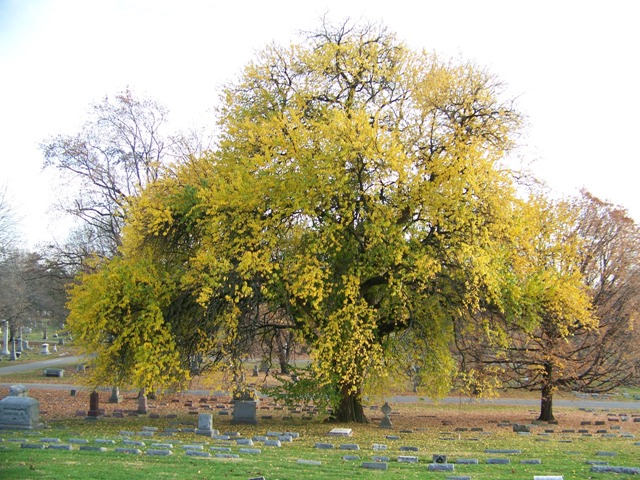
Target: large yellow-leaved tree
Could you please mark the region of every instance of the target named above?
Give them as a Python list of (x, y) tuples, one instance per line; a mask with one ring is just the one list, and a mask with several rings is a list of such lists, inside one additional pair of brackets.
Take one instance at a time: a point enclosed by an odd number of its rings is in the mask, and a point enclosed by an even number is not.
[[(507, 249), (513, 234), (514, 191), (509, 172), (502, 163), (520, 121), (510, 102), (502, 100), (500, 82), (472, 64), (443, 61), (431, 54), (411, 51), (381, 26), (341, 24), (337, 27), (324, 24), (300, 45), (266, 47), (224, 91), (219, 117), (221, 136), (218, 147), (206, 157), (182, 165), (152, 185), (130, 207), (130, 224), (125, 228), (123, 258), (103, 267), (103, 273), (86, 276), (72, 294), (70, 325), (106, 353), (119, 342), (138, 352), (146, 347), (127, 338), (137, 334), (122, 318), (151, 323), (173, 361), (156, 364), (179, 377), (212, 362), (236, 358), (246, 352), (252, 334), (263, 328), (292, 329), (310, 349), (317, 381), (339, 394), (334, 416), (342, 421), (366, 421), (361, 403), (367, 378), (384, 376), (401, 362), (409, 362), (422, 371), (430, 395), (446, 394), (455, 367), (450, 352), (454, 319), (483, 310), (503, 311), (515, 296)], [(147, 272), (133, 283), (160, 297), (151, 303), (106, 301), (97, 306), (91, 299), (95, 289), (118, 284), (100, 276), (110, 272), (126, 279), (124, 265)], [(92, 318), (118, 306), (103, 324), (92, 323)], [(145, 350), (144, 361), (152, 363), (158, 349)], [(107, 339), (102, 338), (110, 321), (114, 325)]]

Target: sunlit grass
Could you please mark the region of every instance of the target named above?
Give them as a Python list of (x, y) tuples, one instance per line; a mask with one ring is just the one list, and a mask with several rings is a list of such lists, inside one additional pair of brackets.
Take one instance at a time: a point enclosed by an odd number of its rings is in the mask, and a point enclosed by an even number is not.
[[(474, 479), (530, 479), (535, 475), (563, 475), (566, 480), (593, 478), (588, 460), (608, 461), (611, 465), (640, 467), (640, 448), (636, 439), (620, 437), (621, 432), (639, 433), (640, 424), (636, 422), (607, 422), (605, 427), (595, 426), (595, 420), (602, 420), (614, 412), (557, 409), (559, 426), (535, 425), (530, 436), (522, 436), (513, 432), (511, 426), (499, 426), (500, 422), (526, 423), (534, 417), (527, 408), (503, 407), (492, 405), (441, 405), (408, 404), (394, 406), (394, 429), (378, 429), (379, 410), (368, 410), (373, 422), (367, 425), (348, 425), (355, 432), (351, 438), (328, 437), (327, 433), (333, 427), (346, 425), (326, 424), (320, 420), (284, 419), (280, 416), (256, 426), (231, 425), (229, 419), (214, 415), (214, 427), (222, 432), (235, 431), (248, 438), (271, 431), (291, 431), (300, 433), (300, 438), (279, 448), (265, 447), (258, 442), (253, 446), (262, 450), (260, 455), (241, 454), (238, 460), (187, 457), (181, 445), (205, 442), (207, 447), (214, 445), (229, 445), (233, 453), (239, 453), (239, 446), (232, 442), (221, 442), (184, 432), (166, 438), (157, 433), (151, 439), (139, 435), (144, 426), (155, 426), (160, 433), (167, 428), (194, 428), (197, 419), (183, 412), (176, 418), (150, 418), (146, 417), (106, 418), (91, 422), (78, 417), (49, 422), (49, 428), (34, 433), (1, 432), (0, 479), (107, 478), (111, 479), (164, 478), (216, 478), (245, 479), (261, 475), (270, 480), (369, 478), (399, 479), (444, 478), (448, 475), (467, 475)], [(79, 451), (76, 444), (73, 451), (20, 449), (21, 440), (37, 443), (44, 438), (58, 438), (65, 444), (72, 438), (84, 438), (97, 447), (96, 439), (111, 439), (117, 442), (105, 453)], [(172, 443), (174, 454), (169, 457), (137, 456), (114, 452), (116, 447), (129, 447), (123, 444), (122, 431), (135, 432), (131, 439), (144, 441), (147, 446), (139, 447), (144, 453), (154, 443)], [(478, 459), (479, 465), (456, 465), (454, 473), (427, 473), (427, 464), (431, 462), (433, 454), (445, 454), (452, 461), (462, 458)], [(373, 455), (389, 456), (388, 471), (382, 472), (362, 469), (362, 462), (371, 460)], [(486, 465), (486, 459), (492, 457), (509, 457), (509, 465)], [(418, 456), (419, 464), (404, 464), (397, 461), (399, 455)], [(584, 420), (593, 421), (587, 428), (593, 436), (587, 437), (577, 432)], [(487, 449), (521, 450), (517, 455), (486, 453)], [(337, 448), (344, 443), (357, 443), (360, 451), (344, 451)], [(334, 444), (336, 448), (327, 451), (314, 448), (317, 442)], [(297, 459), (318, 460), (322, 465), (313, 466), (297, 464)], [(594, 432), (602, 427), (617, 437), (607, 438)], [(520, 460), (541, 459), (542, 465), (522, 465)], [(609, 480), (622, 478), (614, 474), (598, 474), (595, 478)], [(361, 458), (356, 461), (343, 461), (344, 454), (356, 454)], [(418, 452), (401, 452), (400, 446), (417, 446)], [(386, 444), (388, 451), (373, 451), (372, 444)], [(597, 456), (600, 451), (615, 452), (615, 457)], [(387, 440), (386, 435), (398, 435), (400, 440)], [(543, 435), (546, 429), (556, 430), (552, 435)], [(472, 426), (481, 427), (483, 431), (471, 431)], [(575, 433), (561, 433), (565, 429), (572, 429)]]

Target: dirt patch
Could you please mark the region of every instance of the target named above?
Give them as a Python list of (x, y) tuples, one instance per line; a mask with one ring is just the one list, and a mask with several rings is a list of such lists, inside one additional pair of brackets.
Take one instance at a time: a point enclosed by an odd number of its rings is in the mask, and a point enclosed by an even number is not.
[[(392, 405), (391, 420), (395, 430), (422, 428), (453, 432), (468, 429), (481, 428), (486, 431), (511, 431), (510, 424), (518, 423), (525, 424), (533, 422), (537, 415), (537, 410), (531, 407), (499, 406), (483, 404), (439, 405), (422, 403)], [(585, 410), (574, 408), (557, 407), (554, 412), (559, 425), (540, 424), (538, 432), (549, 427), (557, 431), (568, 430), (586, 430), (592, 433), (602, 430), (627, 432), (640, 435), (640, 422), (633, 422), (640, 412), (619, 410)], [(230, 419), (232, 405), (230, 397), (202, 396), (187, 394), (175, 394), (148, 400), (148, 412), (145, 416), (152, 418), (192, 417), (195, 425), (197, 413), (212, 413), (221, 420)], [(75, 391), (73, 396), (70, 390), (31, 389), (28, 394), (39, 401), (41, 418), (45, 423), (77, 417), (85, 417), (89, 409), (89, 390), (83, 389)], [(99, 391), (100, 409), (104, 410), (105, 417), (132, 417), (137, 415), (139, 401), (137, 392), (124, 392), (121, 403), (109, 403), (111, 390)], [(298, 419), (306, 418), (318, 422), (316, 415), (301, 408), (279, 407), (268, 401), (262, 401), (259, 405), (258, 417), (266, 415), (273, 417), (274, 422), (283, 417)], [(377, 407), (367, 409), (367, 415), (373, 425), (378, 424), (383, 415)], [(8, 395), (8, 388), (1, 388), (0, 397)], [(229, 416), (219, 416), (219, 410), (227, 411)]]

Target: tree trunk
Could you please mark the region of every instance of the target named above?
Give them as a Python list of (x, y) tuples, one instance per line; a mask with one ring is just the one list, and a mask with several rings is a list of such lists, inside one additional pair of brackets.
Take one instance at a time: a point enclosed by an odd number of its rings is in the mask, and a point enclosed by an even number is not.
[(343, 422), (368, 423), (368, 419), (364, 413), (361, 397), (361, 390), (359, 389), (354, 393), (349, 386), (342, 386), (340, 391), (341, 395), (340, 403), (334, 412), (331, 418), (332, 421)]
[(552, 407), (553, 401), (553, 391), (545, 385), (542, 389), (540, 415), (538, 420), (543, 421), (551, 421), (555, 420), (553, 413)]
[(290, 374), (290, 362), (292, 344), (293, 340), (293, 336), (291, 332), (279, 332), (276, 337), (277, 349), (277, 354), (280, 367), (281, 374), (286, 375)]
[(554, 382), (552, 377), (553, 373), (553, 365), (550, 363), (545, 363), (544, 367), (545, 369), (545, 376), (541, 390), (541, 404), (540, 415), (538, 420), (543, 421), (551, 421), (555, 420), (552, 409), (553, 403)]

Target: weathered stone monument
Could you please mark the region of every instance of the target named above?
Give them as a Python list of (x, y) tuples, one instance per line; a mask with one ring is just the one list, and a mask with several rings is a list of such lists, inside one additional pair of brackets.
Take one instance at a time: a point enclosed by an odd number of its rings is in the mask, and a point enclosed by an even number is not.
[(27, 394), (27, 389), (22, 385), (10, 386), (9, 396), (0, 401), (0, 429), (7, 429), (28, 430), (36, 428), (40, 426), (39, 417), (39, 403), (36, 399), (30, 398)]
[(50, 355), (49, 346), (49, 344), (47, 343), (42, 343), (41, 346), (41, 350), (40, 354), (43, 355)]
[(141, 394), (138, 399), (138, 404), (137, 413), (140, 414), (147, 414), (148, 412), (148, 407), (147, 398), (148, 397), (143, 394)]
[(109, 403), (113, 403), (117, 404), (121, 403), (122, 399), (122, 397), (120, 394), (119, 387), (115, 386), (112, 389), (111, 395), (108, 401)]
[(3, 348), (0, 354), (5, 355), (9, 355), (10, 353), (8, 348), (9, 342), (9, 322), (6, 320), (4, 320), (2, 329), (3, 331)]
[(90, 405), (88, 413), (86, 419), (93, 420), (97, 419), (103, 414), (99, 407), (99, 395), (97, 391), (93, 391), (90, 395)]
[(13, 347), (10, 353), (9, 361), (14, 361), (18, 359), (20, 355), (21, 354), (17, 352), (16, 349), (15, 338), (13, 341)]
[(393, 428), (389, 415), (391, 411), (391, 408), (387, 401), (381, 408), (381, 410), (384, 416), (381, 422), (380, 423), (379, 428), (387, 428), (385, 429)]
[(212, 437), (219, 434), (219, 432), (212, 428), (212, 415), (210, 414), (202, 413), (198, 415), (198, 424), (197, 428), (195, 432), (198, 435), (203, 435), (211, 438)]
[(255, 391), (245, 388), (236, 390), (234, 393), (233, 402), (234, 400), (231, 424), (246, 424), (257, 425), (258, 422), (257, 417), (257, 404)]

